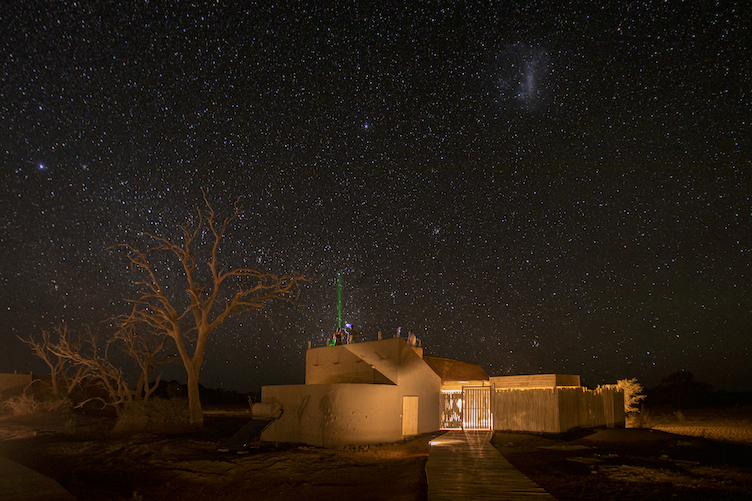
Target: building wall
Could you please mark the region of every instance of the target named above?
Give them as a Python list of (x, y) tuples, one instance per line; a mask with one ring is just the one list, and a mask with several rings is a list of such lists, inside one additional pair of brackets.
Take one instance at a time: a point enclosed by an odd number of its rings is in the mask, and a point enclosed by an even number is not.
[(456, 381), (451, 380), (447, 381), (443, 381), (441, 385), (441, 391), (450, 390), (461, 390), (467, 386), (491, 386), (491, 383), (487, 380), (478, 380)]
[(32, 383), (32, 377), (31, 373), (20, 374), (0, 373), (0, 396), (5, 390), (18, 389), (22, 389)]
[(489, 378), (496, 388), (515, 388), (519, 389), (530, 388), (580, 387), (580, 375), (550, 374), (534, 374), (532, 375), (500, 376), (496, 376)]
[(265, 441), (296, 442), (325, 447), (398, 441), (402, 439), (402, 424), (403, 396), (418, 396), (418, 415), (417, 434), (439, 430), (439, 399), (441, 380), (422, 359), (419, 354), (402, 339), (390, 339), (379, 341), (310, 349), (306, 354), (306, 385), (266, 386), (262, 388), (261, 399), (263, 403), (280, 403), (283, 408), (282, 417), (271, 425), (261, 436)]
[(282, 416), (262, 433), (262, 440), (282, 442), (301, 443), (324, 447), (333, 447), (351, 444), (364, 444), (397, 441), (401, 439), (401, 417), (402, 403), (401, 394), (398, 387), (390, 385), (350, 384), (323, 384), (319, 385), (300, 385), (266, 386), (262, 388), (262, 403), (281, 403), (283, 410)]
[(404, 371), (405, 364), (413, 364), (419, 362), (434, 374), (412, 347), (407, 344), (405, 340), (398, 338), (384, 340), (308, 349), (306, 353), (306, 384), (325, 384), (338, 382), (400, 384), (399, 378)]
[(306, 354), (306, 384), (360, 383), (365, 384), (396, 384), (349, 349), (349, 345), (339, 345), (336, 346), (309, 349)]
[(401, 350), (402, 366), (398, 373), (398, 385), (401, 395), (414, 395), (419, 397), (418, 424), (418, 434), (433, 432), (440, 429), (440, 399), (441, 379), (404, 341), (399, 340), (406, 345), (406, 350)]
[[(283, 409), (282, 416), (268, 427), (262, 434), (261, 439), (268, 441), (300, 443), (324, 447), (334, 447), (355, 444), (370, 444), (402, 440), (402, 408), (404, 395), (414, 396), (393, 385), (347, 384), (327, 384), (323, 385), (292, 385), (266, 386), (262, 388), (262, 403), (280, 403)], [(418, 395), (418, 434), (438, 430), (438, 399), (434, 402), (425, 395)], [(429, 415), (428, 407), (433, 407), (433, 416)]]
[(306, 384), (358, 383), (391, 384), (399, 386), (402, 395), (413, 395), (419, 397), (418, 425), (419, 433), (435, 431), (440, 427), (439, 406), (441, 379), (422, 359), (422, 349), (409, 346), (404, 339), (394, 338), (384, 340), (310, 349), (306, 355)]
[(573, 388), (497, 389), (493, 392), (491, 402), (494, 419), (494, 430), (531, 431), (557, 433), (577, 427), (586, 428), (604, 426), (624, 426), (623, 392), (609, 389), (590, 390), (585, 387)]

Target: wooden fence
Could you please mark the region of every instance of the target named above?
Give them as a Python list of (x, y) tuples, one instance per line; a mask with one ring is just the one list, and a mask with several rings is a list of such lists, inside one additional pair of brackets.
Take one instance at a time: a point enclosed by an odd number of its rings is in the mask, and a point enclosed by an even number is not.
[(558, 433), (577, 427), (586, 428), (604, 426), (612, 427), (624, 425), (623, 392), (614, 389), (602, 388), (593, 391), (583, 387), (573, 388), (518, 389), (497, 389), (493, 391), (491, 401), (495, 430), (510, 430)]

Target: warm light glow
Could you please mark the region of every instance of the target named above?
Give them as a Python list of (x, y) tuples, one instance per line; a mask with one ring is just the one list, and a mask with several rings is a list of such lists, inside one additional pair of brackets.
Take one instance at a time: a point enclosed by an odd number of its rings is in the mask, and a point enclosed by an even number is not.
[(436, 438), (430, 441), (429, 445), (433, 446), (440, 445), (445, 445), (458, 444), (463, 443), (463, 440), (452, 439), (444, 435), (441, 436)]

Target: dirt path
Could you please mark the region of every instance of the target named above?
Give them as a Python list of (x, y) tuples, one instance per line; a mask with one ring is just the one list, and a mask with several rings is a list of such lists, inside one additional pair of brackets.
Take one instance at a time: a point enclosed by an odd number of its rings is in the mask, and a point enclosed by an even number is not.
[(705, 438), (722, 441), (731, 442), (752, 444), (752, 425), (743, 422), (737, 423), (690, 422), (683, 422), (673, 424), (655, 425), (651, 428), (675, 434)]
[(712, 499), (739, 500), (752, 499), (752, 446), (684, 436), (650, 429), (613, 429), (609, 430), (581, 430), (558, 436), (539, 436), (509, 433), (496, 433), (493, 443), (513, 465), (559, 500), (595, 501), (633, 499), (663, 501), (667, 499), (698, 500)]
[(208, 418), (206, 433), (197, 435), (158, 435), (146, 433), (119, 435), (110, 433), (105, 426), (78, 429), (63, 419), (55, 425), (45, 417), (40, 417), (34, 426), (34, 419), (0, 421), (0, 429), (8, 430), (0, 444), (0, 455), (54, 479), (80, 501), (141, 499), (148, 500), (180, 499), (188, 501), (209, 499), (238, 500), (298, 500), (313, 501), (337, 499), (376, 500), (425, 500), (426, 494), (425, 465), (428, 455), (428, 442), (432, 436), (419, 437), (403, 442), (378, 446), (340, 449), (327, 449), (304, 446), (279, 446), (261, 444), (240, 453), (219, 451), (225, 440), (245, 423), (245, 418), (224, 420), (218, 430)]
[[(379, 500), (425, 500), (427, 496), (425, 469), (431, 435), (399, 443), (340, 449), (328, 449), (296, 445), (260, 444), (242, 453), (220, 452), (225, 440), (246, 423), (245, 417), (209, 417), (204, 433), (184, 435), (154, 434), (117, 435), (111, 432), (114, 421), (77, 415), (59, 416), (43, 415), (19, 418), (0, 417), (0, 455), (54, 479), (81, 501), (141, 499), (145, 500), (178, 499), (189, 501), (206, 499), (323, 501), (332, 499)], [(749, 419), (726, 420), (690, 418), (653, 423), (657, 429), (581, 430), (561, 435), (540, 435), (521, 433), (495, 433), (492, 443), (510, 463), (559, 500), (584, 500), (633, 499), (664, 501), (668, 499), (752, 499), (752, 445)]]

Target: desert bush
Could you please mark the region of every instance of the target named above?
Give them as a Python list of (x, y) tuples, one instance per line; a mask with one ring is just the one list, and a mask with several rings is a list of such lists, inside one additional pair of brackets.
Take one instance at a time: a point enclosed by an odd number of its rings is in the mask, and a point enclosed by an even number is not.
[(643, 407), (640, 411), (632, 414), (629, 419), (630, 425), (627, 427), (634, 428), (651, 428), (653, 423), (653, 419), (649, 411)]
[(18, 416), (30, 415), (36, 412), (39, 408), (40, 403), (32, 396), (23, 394), (19, 396), (12, 397), (3, 402), (2, 407), (3, 409), (13, 415)]
[(190, 427), (187, 401), (180, 399), (173, 399), (165, 400), (157, 398), (153, 398), (146, 401), (139, 400), (127, 403), (118, 417), (114, 431), (128, 433), (146, 431), (165, 433), (177, 433), (187, 431)]
[(8, 399), (2, 403), (3, 409), (16, 416), (20, 416), (29, 415), (39, 411), (44, 412), (60, 413), (69, 411), (72, 407), (71, 401), (66, 398), (56, 398), (45, 400), (40, 400), (31, 395), (23, 394)]
[(646, 397), (642, 392), (644, 389), (642, 385), (638, 382), (636, 378), (617, 380), (617, 389), (624, 392), (624, 406), (625, 414), (634, 413), (638, 411), (640, 402)]

